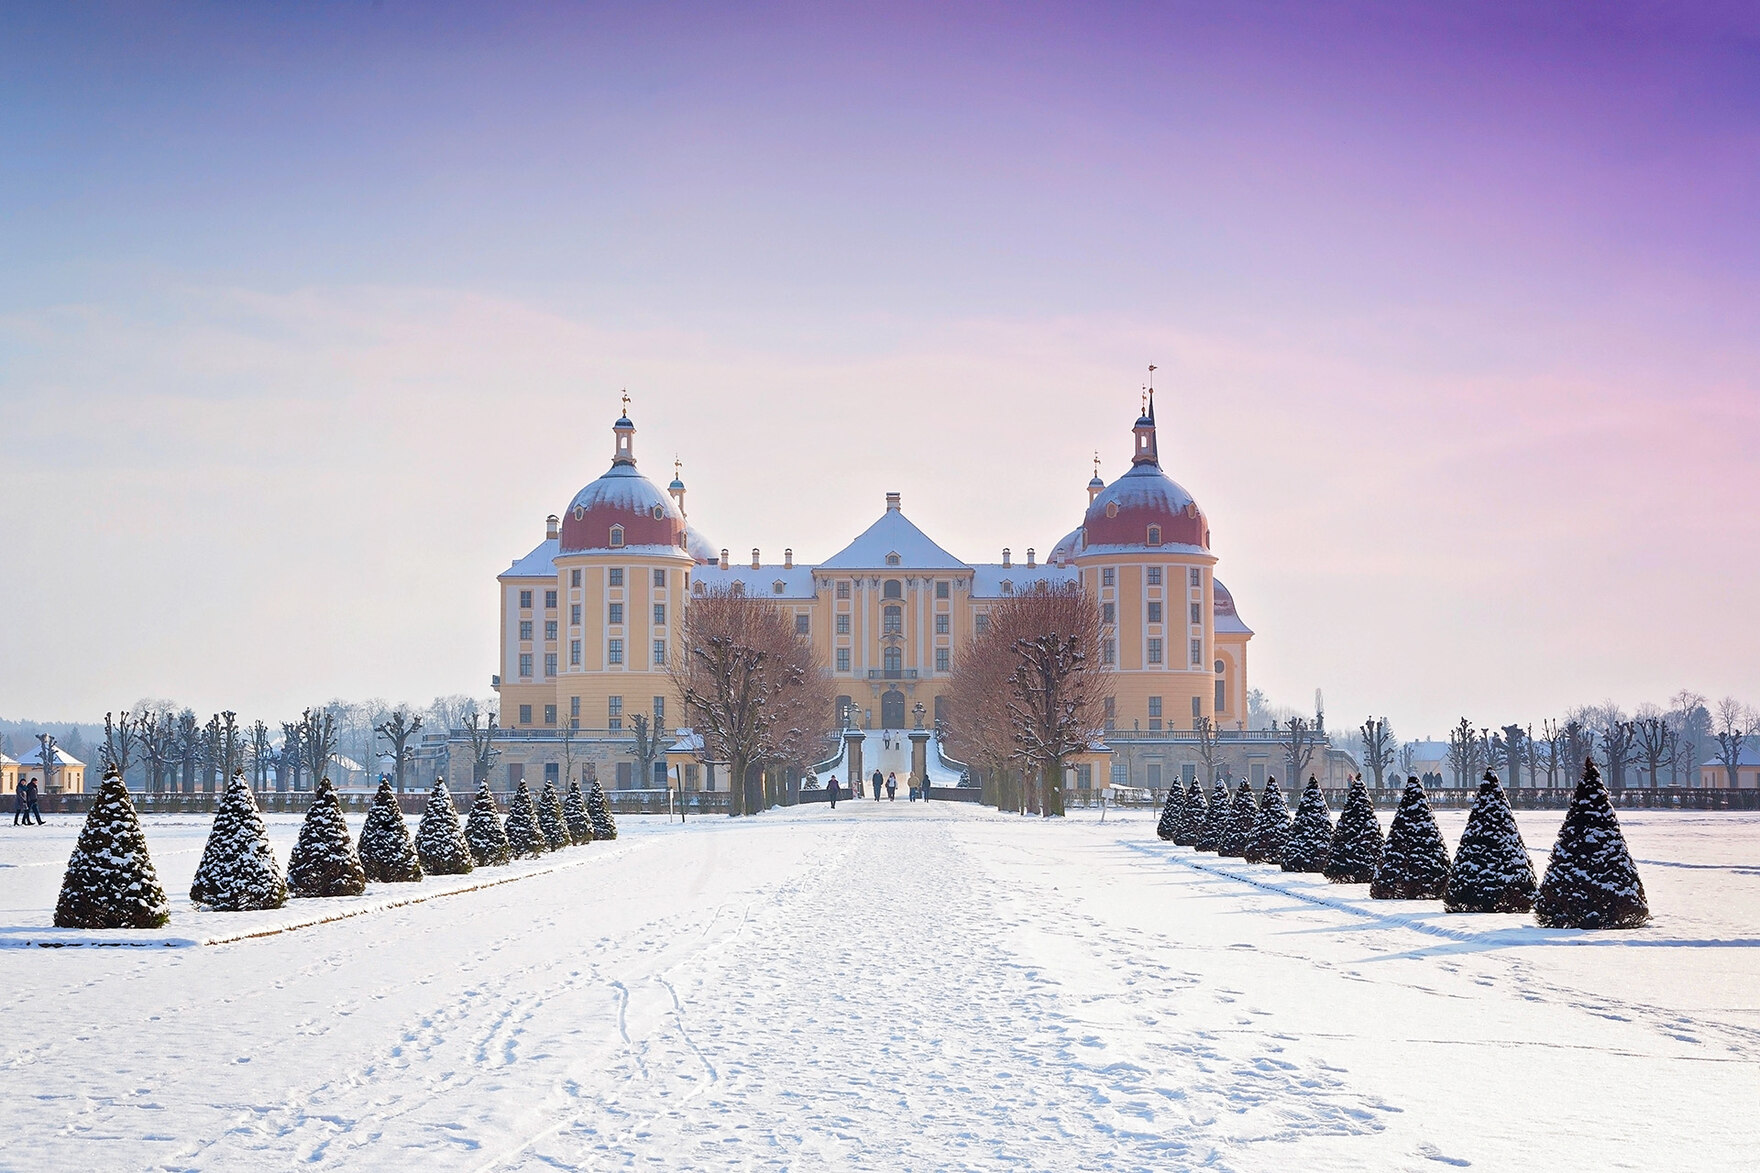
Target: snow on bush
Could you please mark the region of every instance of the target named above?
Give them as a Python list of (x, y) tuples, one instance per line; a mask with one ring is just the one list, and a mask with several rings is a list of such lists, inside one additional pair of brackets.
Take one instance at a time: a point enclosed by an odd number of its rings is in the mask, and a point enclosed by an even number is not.
[(1353, 779), (1331, 843), (1327, 861), (1323, 873), (1330, 882), (1342, 884), (1362, 884), (1371, 882), (1381, 861), (1384, 845), (1380, 825), (1367, 790), (1361, 778)]
[(1173, 842), (1178, 845), (1195, 846), (1207, 816), (1207, 812), (1201, 784), (1195, 778), (1188, 787), (1183, 801), (1179, 809)]
[(1218, 851), (1231, 810), (1229, 791), (1225, 783), (1218, 779), (1214, 784), (1206, 806), (1204, 817), (1195, 837), (1195, 848), (1200, 851)]
[(169, 904), (151, 861), (143, 833), (123, 781), (113, 767), (107, 770), (68, 863), (54, 914), (55, 927), (90, 929), (161, 928), (169, 918)]
[(329, 779), (324, 777), (319, 784), (290, 858), (287, 876), (288, 888), (294, 897), (314, 898), (359, 895), (365, 891), (366, 876), (350, 835), (335, 791)]
[(1411, 776), (1407, 781), (1401, 801), (1390, 826), (1386, 847), (1370, 888), (1371, 898), (1408, 900), (1435, 899), (1443, 896), (1448, 880), (1450, 867), (1447, 849), (1428, 802), (1425, 790), (1417, 777)]
[(1181, 807), (1183, 802), (1183, 790), (1177, 779), (1168, 789), (1161, 815), (1156, 828), (1158, 837), (1165, 841), (1173, 841), (1179, 823)]
[(465, 838), (474, 862), (478, 867), (506, 865), (512, 857), (509, 842), (496, 802), (485, 780), (480, 785), (465, 827)]
[(1244, 857), (1250, 863), (1281, 864), (1290, 831), (1290, 817), (1279, 786), (1274, 778), (1268, 777), (1264, 785), (1259, 805), (1259, 815)]
[(1286, 844), (1281, 864), (1283, 871), (1295, 873), (1320, 873), (1324, 871), (1329, 857), (1334, 828), (1324, 794), (1314, 777), (1310, 777), (1299, 801)]
[(544, 836), (549, 850), (559, 851), (570, 844), (570, 838), (567, 831), (561, 802), (554, 784), (546, 781), (540, 793), (536, 806), (540, 829)]
[(423, 870), (396, 796), (389, 781), (382, 781), (367, 814), (358, 842), (358, 851), (368, 882), (414, 882), (423, 879)]
[(563, 804), (565, 826), (572, 842), (577, 845), (587, 844), (593, 841), (594, 835), (592, 822), (587, 810), (585, 800), (577, 780), (571, 780)]
[(1534, 903), (1534, 913), (1541, 926), (1553, 928), (1606, 929), (1640, 927), (1650, 920), (1645, 891), (1594, 761), (1586, 760), (1580, 781), (1556, 841)]
[(220, 803), (202, 857), (191, 884), (190, 900), (215, 911), (254, 911), (284, 907), (287, 899), (287, 886), (267, 836), (266, 829), (252, 791), (241, 770), (230, 782)]
[(593, 825), (595, 838), (601, 840), (615, 840), (617, 836), (617, 829), (604, 792), (598, 780), (594, 778), (587, 799), (587, 811)]
[(1243, 780), (1239, 785), (1229, 808), (1228, 817), (1217, 849), (1220, 856), (1232, 858), (1245, 858), (1260, 813), (1249, 782)]
[(1520, 913), (1530, 911), (1537, 885), (1532, 864), (1497, 776), (1488, 770), (1478, 788), (1478, 793), (1459, 842), (1444, 894), (1444, 907), (1449, 912)]
[(549, 849), (538, 820), (538, 815), (525, 782), (521, 780), (517, 785), (504, 826), (511, 854), (515, 858), (541, 855)]
[(426, 873), (438, 876), (470, 873), (475, 865), (444, 779), (439, 777), (433, 786), (417, 830), (416, 849), (422, 867)]

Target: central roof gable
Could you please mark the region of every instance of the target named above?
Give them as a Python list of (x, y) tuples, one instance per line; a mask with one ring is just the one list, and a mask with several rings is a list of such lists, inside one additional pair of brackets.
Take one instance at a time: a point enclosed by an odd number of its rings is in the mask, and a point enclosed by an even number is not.
[(887, 511), (851, 543), (830, 558), (818, 564), (818, 569), (840, 569), (861, 570), (889, 568), (888, 555), (898, 555), (897, 568), (950, 570), (969, 569), (967, 565), (939, 546), (904, 516), (898, 507), (895, 495), (889, 495)]

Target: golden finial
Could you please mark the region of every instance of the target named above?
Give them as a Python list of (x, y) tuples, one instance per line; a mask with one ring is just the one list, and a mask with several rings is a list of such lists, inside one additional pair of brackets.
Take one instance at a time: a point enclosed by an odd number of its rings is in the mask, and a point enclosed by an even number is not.
[(675, 479), (681, 479), (681, 461), (675, 452), (675, 459), (674, 463), (675, 471)]
[(629, 405), (631, 401), (626, 388), (622, 392), (623, 415), (627, 417)]
[(1100, 461), (1100, 457), (1097, 449), (1096, 448), (1093, 458), (1094, 476), (1098, 479), (1098, 472)]
[(1154, 363), (1148, 366), (1149, 378), (1149, 388), (1152, 393), (1153, 387), (1153, 374), (1157, 367)]
[(1145, 415), (1147, 411), (1148, 393), (1146, 388), (1140, 389), (1140, 415)]

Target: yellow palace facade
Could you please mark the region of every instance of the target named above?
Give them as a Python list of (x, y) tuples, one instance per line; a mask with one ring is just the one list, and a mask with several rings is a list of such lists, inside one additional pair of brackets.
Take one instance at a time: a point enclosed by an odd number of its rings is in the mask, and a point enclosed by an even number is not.
[[(843, 548), (816, 562), (797, 561), (791, 549), (767, 563), (756, 549), (736, 555), (705, 538), (688, 521), (685, 486), (676, 474), (664, 490), (637, 470), (636, 428), (626, 412), (613, 423), (612, 465), (547, 521), (545, 539), (498, 577), (500, 621), (498, 688), (508, 777), (536, 777), (534, 766), (553, 761), (560, 731), (616, 746), (640, 712), (655, 730), (671, 733), (685, 721), (664, 666), (678, 653), (679, 626), (694, 597), (721, 586), (773, 601), (809, 640), (856, 725), (874, 729), (908, 729), (919, 703), (930, 717), (939, 712), (958, 650), (1001, 600), (1038, 582), (1079, 581), (1100, 603), (1107, 630), (1101, 656), (1117, 671), (1108, 728), (1149, 741), (1183, 742), (1201, 717), (1225, 732), (1246, 729), (1248, 629), (1216, 572), (1209, 520), (1186, 490), (1161, 471), (1152, 398), (1131, 428), (1131, 466), (1109, 485), (1094, 476), (1080, 524), (1040, 556), (1033, 548), (983, 564), (955, 557), (906, 516), (899, 493), (889, 493), (877, 519)], [(1114, 760), (1114, 781), (1158, 782), (1162, 770), (1120, 769)], [(618, 785), (656, 785), (618, 768)]]

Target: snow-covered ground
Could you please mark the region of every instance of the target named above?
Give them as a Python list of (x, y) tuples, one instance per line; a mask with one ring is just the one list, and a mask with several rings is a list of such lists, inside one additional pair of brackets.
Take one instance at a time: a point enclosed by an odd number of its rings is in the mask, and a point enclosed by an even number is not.
[[(1601, 934), (1539, 930), (1527, 917), (1445, 916), (1436, 904), (1370, 903), (1365, 894), (1159, 843), (1149, 811), (1044, 821), (900, 799), (675, 824), (625, 817), (618, 843), (570, 850), (568, 867), (502, 885), (231, 944), (177, 948), (0, 949), (0, 975), (13, 1009), (0, 1042), (0, 1169), (450, 1169), (580, 1168), (995, 1169), (1750, 1169), (1756, 1165), (1753, 1114), (1760, 1101), (1760, 817), (1634, 812), (1622, 815), (1657, 918), (1643, 931)], [(0, 828), (0, 913), (10, 934), (41, 934), (78, 823), (67, 818), (39, 830)], [(166, 817), (145, 824), (166, 886), (181, 893), (199, 856), (206, 820)], [(1542, 864), (1559, 815), (1523, 812), (1521, 825)], [(198, 915), (177, 904), (171, 934), (199, 938)], [(272, 836), (285, 855), (296, 824), (271, 818)], [(1463, 818), (1441, 816), (1452, 845)]]

